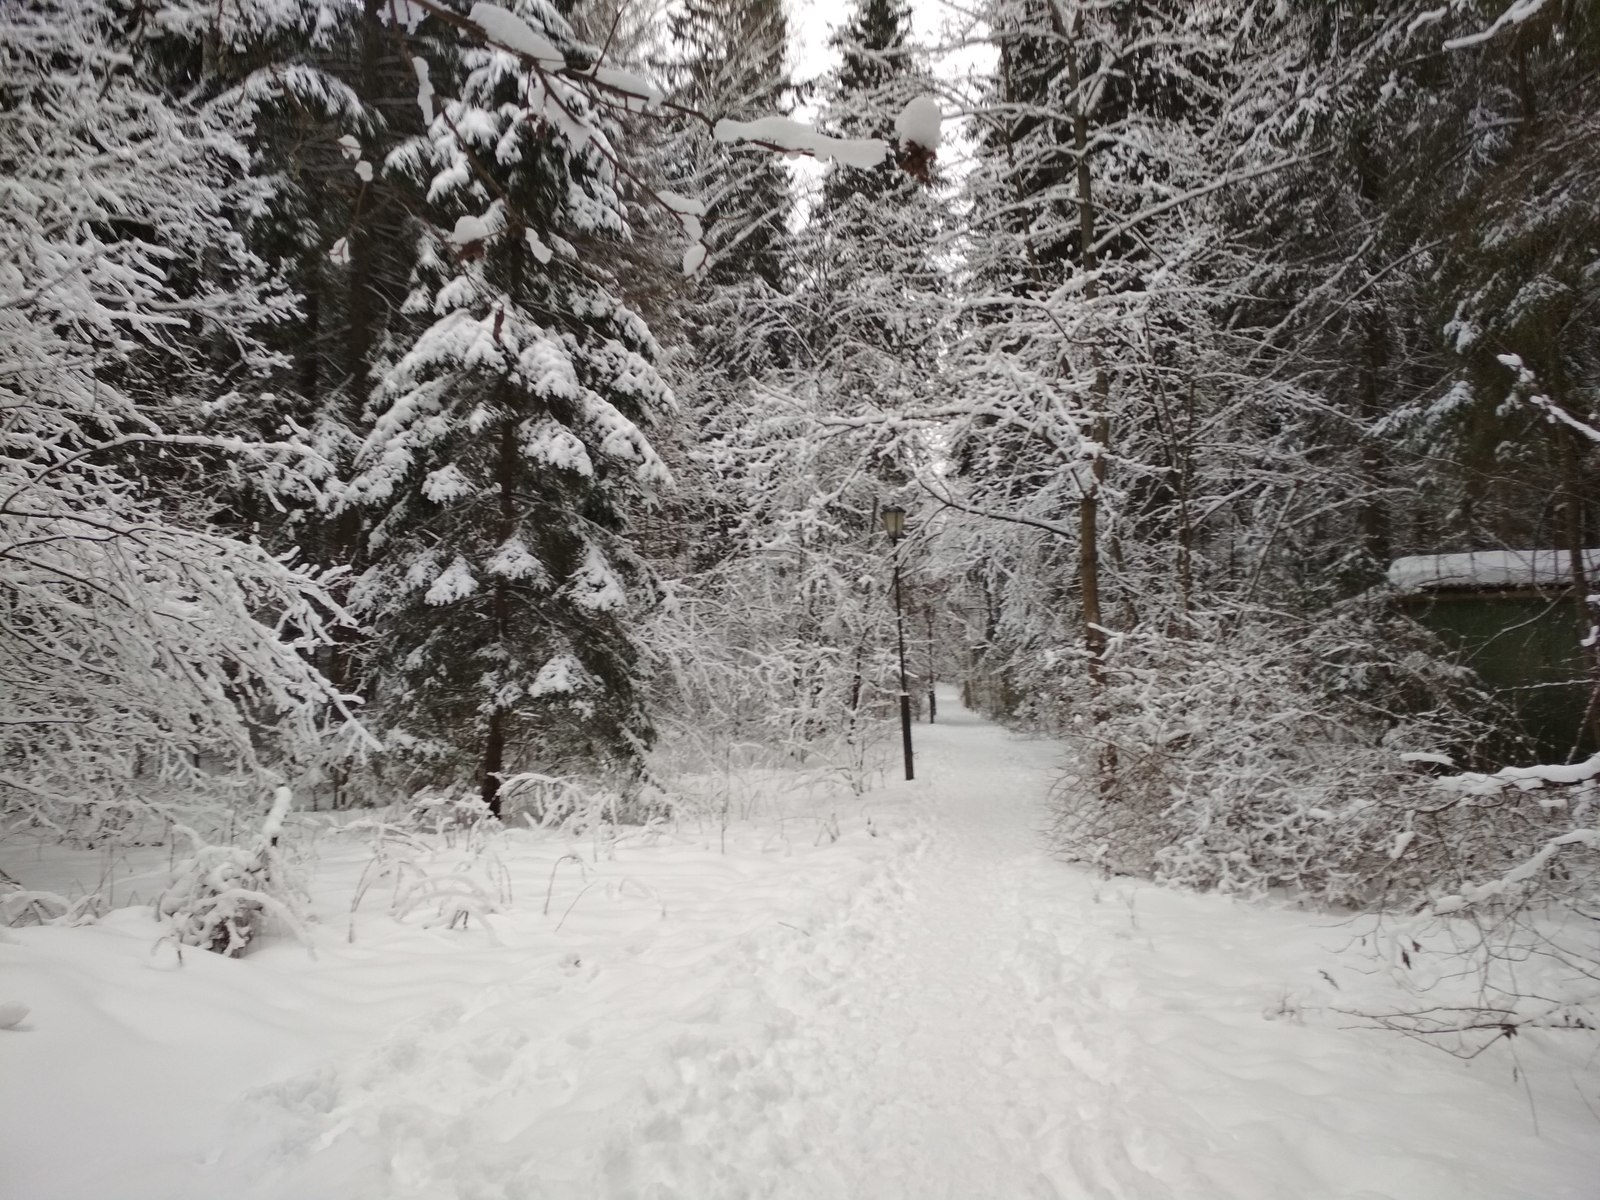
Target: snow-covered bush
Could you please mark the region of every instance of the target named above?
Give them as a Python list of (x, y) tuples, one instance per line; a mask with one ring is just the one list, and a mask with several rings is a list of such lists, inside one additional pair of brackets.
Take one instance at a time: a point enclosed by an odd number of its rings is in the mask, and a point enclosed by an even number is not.
[(302, 933), (303, 925), (289, 895), (282, 858), (268, 847), (249, 848), (205, 843), (195, 832), (180, 826), (178, 832), (192, 841), (192, 853), (179, 867), (176, 881), (157, 899), (156, 912), (170, 924), (171, 934), (179, 943), (234, 957), (241, 956), (258, 934), (265, 916), (278, 916), (293, 932)]
[(546, 828), (562, 828), (572, 832), (607, 825), (644, 823), (663, 812), (663, 799), (658, 789), (647, 778), (624, 791), (602, 782), (531, 772), (524, 772), (505, 777), (506, 819)]
[(349, 939), (354, 941), (356, 913), (369, 891), (386, 880), (392, 887), (388, 912), (395, 920), (403, 920), (421, 913), (425, 927), (465, 928), (474, 920), (488, 930), (487, 917), (511, 904), (511, 878), (498, 850), (504, 830), (501, 820), (490, 813), (487, 804), (476, 793), (416, 795), (399, 821), (365, 820), (351, 824), (343, 832), (372, 837), (372, 856), (363, 871), (351, 901)]
[[(1148, 631), (1120, 636), (1111, 650), (1107, 689), (1099, 714), (1080, 706), (1074, 729), (1086, 765), (1061, 787), (1054, 835), (1068, 856), (1183, 886), (1254, 896), (1279, 888), (1326, 903), (1362, 906), (1416, 895), (1461, 862), (1491, 869), (1506, 851), (1506, 831), (1519, 825), (1523, 814), (1478, 810), (1442, 813), (1408, 755), (1469, 744), (1477, 733), (1473, 721), (1435, 706), (1406, 709), (1407, 690), (1430, 690), (1441, 682), (1425, 655), (1384, 654), (1370, 626), (1347, 614), (1298, 631), (1260, 624), (1230, 629), (1227, 623), (1194, 624), (1184, 638)], [(1449, 827), (1444, 837), (1419, 842), (1418, 825), (1432, 819)]]
[(279, 839), (292, 800), (289, 788), (279, 787), (263, 827), (252, 845), (213, 844), (187, 826), (177, 826), (173, 834), (190, 842), (191, 854), (176, 867), (173, 880), (154, 902), (157, 916), (168, 924), (170, 935), (179, 943), (236, 958), (244, 954), (270, 916), (303, 941), (307, 939), (301, 904), (305, 895), (303, 884), (280, 850)]
[(1395, 976), (1416, 1000), (1409, 1008), (1360, 1014), (1467, 1056), (1525, 1027), (1600, 1030), (1600, 863), (1600, 754), (1581, 763), (1504, 769), (1494, 773), (1450, 774), (1433, 779), (1423, 793), (1430, 805), (1397, 855), (1402, 862), (1429, 855), (1430, 843), (1439, 842), (1454, 863), (1461, 828), (1491, 823), (1499, 838), (1488, 866), (1473, 866), (1491, 857), (1475, 846), (1450, 873), (1434, 873), (1420, 912), (1382, 922), (1375, 933)]
[(413, 797), (407, 814), (406, 823), (409, 827), (449, 838), (459, 831), (475, 832), (482, 830), (486, 822), (495, 820), (481, 796), (470, 793), (443, 793), (423, 792)]
[(19, 881), (0, 870), (0, 926), (41, 925), (65, 924), (72, 925), (92, 922), (101, 912), (103, 901), (99, 895), (91, 894), (72, 900), (53, 892), (25, 888)]

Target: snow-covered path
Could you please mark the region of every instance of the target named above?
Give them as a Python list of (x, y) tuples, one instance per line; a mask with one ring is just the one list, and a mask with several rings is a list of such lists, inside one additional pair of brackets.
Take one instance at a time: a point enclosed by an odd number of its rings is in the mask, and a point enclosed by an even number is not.
[(1059, 953), (1050, 928), (1055, 915), (1039, 908), (1062, 872), (1039, 853), (1035, 806), (1060, 758), (1058, 747), (1005, 739), (947, 703), (945, 724), (918, 729), (927, 831), (920, 852), (894, 862), (838, 919), (806, 940), (775, 948), (757, 978), (764, 990), (750, 1024), (758, 1027), (763, 1013), (791, 1013), (788, 1029), (758, 1052), (734, 1054), (731, 1069), (693, 1070), (685, 1085), (662, 1096), (664, 1136), (638, 1152), (632, 1182), (675, 1181), (662, 1195), (817, 1197), (1047, 1196), (1112, 1194), (1149, 1195), (1136, 1152), (1085, 1138), (1093, 1153), (1073, 1153), (1072, 1139), (1057, 1136), (1080, 1115), (1105, 1116), (1115, 1047), (1055, 1026), (1049, 1000), (1072, 967)]
[(1336, 955), (1353, 930), (1329, 919), (1109, 879), (1051, 860), (1038, 833), (1062, 748), (983, 724), (945, 697), (937, 726), (918, 725), (918, 782), (892, 785), (838, 818), (844, 835), (832, 843), (814, 817), (736, 831), (621, 843), (569, 864), (575, 845), (525, 833), (504, 848), (520, 902), (487, 933), (434, 931), (372, 913), (346, 944), (341, 916), (364, 851), (323, 852), (325, 931), (316, 960), (287, 944), (235, 961), (190, 955), (181, 969), (152, 951), (149, 917), (132, 908), (93, 928), (16, 930), (0, 961), (36, 1013), (28, 1030), (0, 1036), (0, 1198), (59, 1200), (587, 1200), (1600, 1200), (1600, 1064), (1574, 1054), (1574, 1035), (1534, 1034), (1472, 1064), (1352, 1024), (1334, 1012), (1385, 981), (1362, 954)]
[[(1039, 853), (1035, 803), (1059, 762), (1059, 747), (1005, 739), (947, 702), (944, 724), (918, 728), (923, 836), (918, 850), (892, 862), (877, 880), (823, 927), (769, 946), (736, 1006), (748, 1036), (710, 1063), (680, 1063), (680, 1082), (658, 1088), (642, 1146), (614, 1146), (613, 1195), (705, 1197), (1053, 1196), (1052, 1172), (1064, 1180), (1095, 1179), (1102, 1170), (1122, 1171), (1127, 1163), (1054, 1164), (1039, 1156), (1067, 1115), (1056, 1107), (1052, 1076), (1080, 1074), (1066, 1059), (1041, 1005), (1055, 954), (1028, 899), (1041, 875), (1055, 870)], [(782, 1013), (777, 1037), (762, 1029)]]

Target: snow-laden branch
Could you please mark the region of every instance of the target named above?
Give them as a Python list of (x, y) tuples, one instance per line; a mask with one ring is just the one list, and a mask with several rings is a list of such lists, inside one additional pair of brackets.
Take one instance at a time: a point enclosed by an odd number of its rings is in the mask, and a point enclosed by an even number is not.
[[(1517, 897), (1522, 889), (1537, 882), (1564, 851), (1600, 851), (1600, 829), (1591, 825), (1568, 829), (1546, 838), (1536, 851), (1488, 882), (1464, 885), (1453, 894), (1439, 898), (1431, 905), (1433, 913), (1445, 916), (1485, 902), (1502, 902)], [(1578, 794), (1593, 792), (1596, 780), (1600, 780), (1600, 753), (1582, 762), (1505, 768), (1492, 774), (1470, 772), (1438, 779), (1435, 785), (1442, 791), (1478, 801), (1508, 792), (1538, 791), (1551, 787), (1573, 788)], [(1558, 810), (1571, 807), (1564, 797), (1553, 797), (1547, 808)]]
[(1563, 424), (1589, 440), (1600, 445), (1600, 429), (1578, 419), (1550, 397), (1538, 391), (1538, 380), (1534, 372), (1527, 366), (1519, 355), (1508, 353), (1497, 356), (1500, 363), (1517, 374), (1514, 397), (1522, 399), (1532, 407), (1544, 413), (1547, 419), (1554, 424)]
[(1492, 774), (1466, 773), (1437, 780), (1438, 786), (1443, 790), (1470, 796), (1486, 796), (1498, 794), (1509, 789), (1534, 790), (1549, 785), (1572, 785), (1600, 779), (1600, 753), (1582, 762), (1573, 764), (1538, 765), (1527, 767), (1508, 767)]
[(1564, 424), (1586, 438), (1600, 445), (1600, 429), (1579, 420), (1568, 413), (1547, 396), (1535, 395), (1528, 398), (1530, 404), (1544, 412), (1552, 422)]
[(958, 498), (946, 487), (937, 487), (920, 474), (915, 481), (928, 495), (942, 505), (970, 515), (1007, 524), (1020, 525), (1066, 539), (1075, 539), (1079, 532), (1076, 528), (1021, 514), (1006, 512), (969, 503)]
[(1227, 173), (1141, 210), (1113, 225), (1093, 243), (1093, 251), (1101, 254), (1128, 234), (1155, 218), (1210, 194), (1326, 156), (1331, 151), (1320, 151), (1312, 154), (1296, 156), (1240, 171)]
[(746, 144), (769, 149), (788, 155), (813, 157), (821, 162), (835, 162), (860, 169), (869, 169), (885, 162), (891, 153), (890, 143), (880, 138), (852, 139), (838, 138), (823, 134), (810, 125), (782, 116), (769, 116), (747, 121), (738, 121), (725, 118), (717, 120), (712, 128), (715, 140), (727, 144)]
[(1447, 40), (1442, 44), (1446, 50), (1465, 49), (1488, 42), (1505, 30), (1526, 22), (1544, 9), (1547, 0), (1513, 0), (1512, 4), (1488, 27), (1478, 32)]
[[(842, 139), (823, 134), (810, 125), (777, 115), (742, 121), (718, 117), (666, 99), (658, 88), (638, 74), (600, 64), (569, 63), (563, 51), (509, 8), (479, 0), (465, 18), (433, 0), (409, 0), (413, 7), (482, 38), (489, 45), (516, 56), (542, 78), (556, 77), (587, 90), (591, 98), (603, 104), (617, 104), (631, 111), (655, 112), (665, 110), (703, 124), (719, 142), (756, 147), (787, 155), (808, 157), (866, 170), (896, 158), (916, 175), (915, 163), (929, 161), (939, 147), (941, 116), (938, 102), (924, 95), (910, 100), (896, 120), (896, 139)], [(419, 100), (427, 113), (435, 97), (422, 66), (418, 66)], [(571, 122), (557, 121), (560, 128)]]

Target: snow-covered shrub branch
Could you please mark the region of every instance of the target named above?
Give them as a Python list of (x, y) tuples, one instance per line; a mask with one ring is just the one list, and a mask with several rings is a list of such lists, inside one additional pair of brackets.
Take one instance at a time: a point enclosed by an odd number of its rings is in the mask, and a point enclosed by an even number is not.
[[(1416, 916), (1386, 918), (1376, 930), (1381, 943), (1390, 948), (1391, 972), (1416, 1000), (1412, 1006), (1359, 1014), (1384, 1026), (1470, 1056), (1525, 1028), (1600, 1029), (1600, 934), (1596, 930), (1600, 890), (1600, 754), (1581, 762), (1438, 776), (1425, 791), (1422, 803), (1433, 805), (1415, 825), (1417, 849), (1426, 853), (1426, 838), (1443, 843), (1450, 859), (1431, 871), (1426, 895)], [(1468, 823), (1493, 822), (1494, 842), (1460, 850), (1458, 830)], [(1409, 839), (1394, 850), (1398, 863), (1416, 854)]]
[(189, 842), (190, 854), (177, 865), (172, 880), (155, 901), (155, 912), (176, 942), (235, 958), (243, 955), (261, 932), (264, 920), (273, 919), (309, 946), (302, 908), (305, 887), (279, 844), (293, 799), (292, 789), (281, 785), (274, 792), (272, 804), (255, 838), (239, 844), (214, 844), (188, 826), (176, 825), (173, 837)]
[(1061, 790), (1055, 831), (1059, 847), (1072, 857), (1190, 887), (1256, 896), (1280, 889), (1328, 904), (1363, 907), (1421, 897), (1433, 881), (1460, 864), (1494, 865), (1525, 814), (1481, 809), (1442, 813), (1406, 754), (1466, 743), (1478, 732), (1472, 720), (1444, 709), (1417, 709), (1405, 693), (1424, 694), (1448, 685), (1421, 654), (1373, 654), (1379, 643), (1358, 611), (1292, 627), (1264, 611), (1235, 619), (1194, 618), (1181, 633), (1142, 629), (1113, 640), (1103, 715), (1097, 723), (1073, 717), (1072, 734), (1110, 752), (1116, 769), (1114, 790), (1074, 776)]
[[(93, 0), (62, 0), (9, 15), (0, 61), (0, 191), (8, 214), (0, 237), (0, 555), (0, 668), (5, 684), (0, 719), (0, 786), (7, 815), (67, 831), (84, 819), (115, 829), (153, 812), (185, 821), (200, 807), (253, 806), (286, 777), (311, 778), (348, 716), (343, 701), (303, 656), (344, 616), (326, 594), (326, 577), (217, 529), (205, 507), (161, 486), (162, 476), (183, 478), (194, 457), (231, 462), (316, 489), (328, 465), (294, 444), (267, 445), (191, 434), (226, 373), (246, 374), (264, 359), (251, 334), (288, 311), (288, 302), (228, 227), (245, 158), (244, 148), (202, 114), (150, 91), (114, 42), (114, 9)], [(192, 365), (204, 346), (213, 349), (218, 372)], [(190, 268), (200, 258), (216, 266), (202, 275)]]

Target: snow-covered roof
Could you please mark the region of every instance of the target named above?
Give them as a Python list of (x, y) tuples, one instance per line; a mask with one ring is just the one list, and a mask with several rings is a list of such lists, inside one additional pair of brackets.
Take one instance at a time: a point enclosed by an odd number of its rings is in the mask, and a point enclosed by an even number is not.
[[(1388, 572), (1389, 582), (1398, 590), (1408, 593), (1456, 589), (1546, 587), (1570, 584), (1572, 577), (1570, 553), (1554, 549), (1480, 551), (1462, 553), (1403, 557), (1393, 561)], [(1591, 578), (1600, 573), (1600, 548), (1584, 550), (1585, 569)]]

